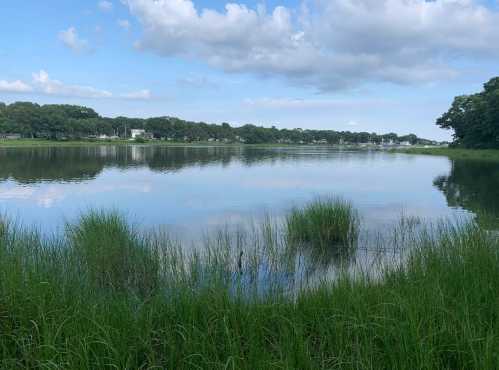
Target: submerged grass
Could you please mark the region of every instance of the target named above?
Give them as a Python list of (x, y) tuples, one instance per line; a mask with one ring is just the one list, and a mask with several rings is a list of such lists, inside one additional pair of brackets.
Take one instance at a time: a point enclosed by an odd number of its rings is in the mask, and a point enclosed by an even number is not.
[(340, 274), (337, 279), (324, 282), (312, 289), (296, 291), (293, 286), (296, 267), (286, 247), (287, 239), (267, 223), (248, 234), (222, 233), (206, 241), (205, 253), (189, 251), (163, 235), (141, 235), (118, 215), (94, 212), (69, 225), (63, 237), (43, 238), (37, 233), (5, 222), (0, 237), (0, 367), (6, 369), (45, 368), (92, 369), (106, 368), (227, 369), (384, 369), (388, 368), (405, 369), (495, 369), (499, 367), (499, 240), (474, 224), (448, 225), (416, 231), (401, 248), (411, 248), (404, 263), (383, 269), (379, 276)]

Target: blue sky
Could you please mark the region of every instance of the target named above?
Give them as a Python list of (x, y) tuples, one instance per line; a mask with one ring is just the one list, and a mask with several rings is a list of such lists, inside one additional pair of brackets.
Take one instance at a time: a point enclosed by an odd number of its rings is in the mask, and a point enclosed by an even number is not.
[(81, 0), (53, 0), (49, 2), (3, 0), (0, 11), (0, 102), (33, 101), (40, 103), (66, 103), (87, 105), (107, 116), (124, 115), (142, 117), (166, 115), (209, 122), (252, 123), (266, 126), (293, 127), (378, 132), (414, 133), (428, 138), (448, 139), (450, 134), (434, 126), (435, 119), (447, 109), (455, 95), (479, 91), (486, 80), (499, 74), (499, 10), (497, 1), (459, 0), (281, 0), (253, 1), (237, 0), (231, 5), (219, 0), (115, 0), (103, 1)]

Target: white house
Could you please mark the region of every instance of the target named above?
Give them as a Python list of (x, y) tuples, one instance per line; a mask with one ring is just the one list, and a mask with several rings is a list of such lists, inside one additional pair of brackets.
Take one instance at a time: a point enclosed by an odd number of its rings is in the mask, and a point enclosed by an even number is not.
[(6, 133), (4, 134), (0, 133), (0, 137), (1, 139), (14, 140), (18, 140), (22, 138), (21, 135), (22, 134), (12, 133)]
[(146, 132), (144, 129), (132, 129), (131, 132), (131, 137), (132, 139), (136, 139), (137, 137), (141, 137), (145, 136)]

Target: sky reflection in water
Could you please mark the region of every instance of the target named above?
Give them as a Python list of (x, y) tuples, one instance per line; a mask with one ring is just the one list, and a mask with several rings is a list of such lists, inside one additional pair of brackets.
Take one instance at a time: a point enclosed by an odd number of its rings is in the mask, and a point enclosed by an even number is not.
[[(496, 164), (477, 162), (453, 162), (444, 157), (419, 156), (374, 152), (347, 151), (310, 147), (272, 149), (207, 147), (95, 146), (97, 147), (9, 148), (0, 149), (0, 211), (20, 219), (23, 224), (37, 224), (42, 230), (51, 231), (59, 229), (65, 221), (90, 208), (119, 209), (136, 222), (149, 227), (165, 226), (180, 235), (190, 235), (228, 224), (236, 225), (260, 217), (267, 211), (277, 217), (292, 206), (302, 204), (317, 196), (337, 195), (353, 201), (360, 211), (365, 225), (374, 230), (397, 222), (402, 214), (430, 219), (481, 212), (497, 217), (499, 205), (499, 176)], [(480, 186), (474, 183), (475, 178), (480, 178)]]

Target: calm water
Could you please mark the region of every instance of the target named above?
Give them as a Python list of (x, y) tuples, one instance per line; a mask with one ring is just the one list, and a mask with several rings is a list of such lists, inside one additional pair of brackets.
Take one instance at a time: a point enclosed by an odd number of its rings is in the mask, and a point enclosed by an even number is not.
[(0, 212), (17, 217), (24, 224), (35, 224), (45, 231), (59, 230), (63, 223), (90, 208), (119, 209), (135, 221), (143, 225), (168, 228), (183, 236), (190, 236), (223, 225), (235, 225), (260, 217), (268, 212), (277, 217), (292, 206), (302, 204), (317, 196), (336, 195), (349, 199), (360, 209), (364, 224), (373, 229), (381, 229), (398, 221), (401, 215), (418, 216), (429, 220), (451, 216), (477, 217), (486, 225), (497, 224), (499, 212), (499, 166), (495, 163), (472, 161), (452, 161), (444, 157), (418, 156), (377, 152), (347, 151), (311, 147), (272, 149), (203, 147), (101, 146), (97, 147), (9, 148), (0, 149)]

